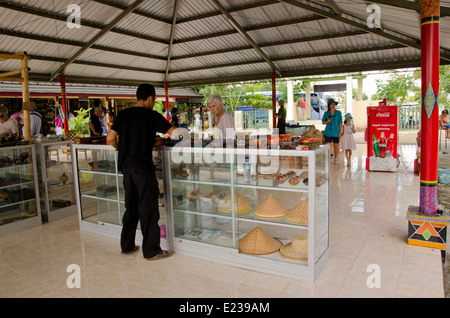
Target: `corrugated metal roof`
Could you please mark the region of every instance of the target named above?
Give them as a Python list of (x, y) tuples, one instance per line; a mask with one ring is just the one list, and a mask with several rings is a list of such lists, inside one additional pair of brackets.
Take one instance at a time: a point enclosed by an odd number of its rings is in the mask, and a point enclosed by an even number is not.
[[(113, 86), (101, 85), (75, 84), (67, 83), (66, 88), (66, 92), (67, 96), (96, 96), (115, 97), (119, 96), (128, 97), (134, 97), (136, 93), (136, 88), (127, 86)], [(52, 96), (61, 94), (61, 88), (59, 83), (41, 82), (35, 82), (31, 81), (29, 84), (31, 95), (36, 94), (34, 95), (44, 96), (47, 94)], [(203, 96), (194, 90), (188, 87), (174, 88), (169, 88), (169, 96), (176, 98), (203, 98)], [(20, 84), (8, 82), (0, 82), (0, 95), (7, 93), (14, 93), (18, 95), (22, 95), (22, 89)], [(156, 88), (156, 95), (160, 98), (165, 96), (165, 92), (164, 89)]]
[[(57, 69), (63, 65), (67, 81), (132, 85), (142, 81), (151, 82), (161, 88), (167, 79), (172, 87), (206, 83), (269, 79), (273, 70), (286, 77), (384, 69), (389, 68), (420, 66), (420, 29), (417, 3), (411, 1), (359, 0), (256, 0), (174, 0), (156, 1), (144, 0), (118, 22), (114, 20), (126, 9), (137, 2), (133, 0), (85, 0), (80, 2), (81, 28), (68, 28), (67, 19), (71, 13), (66, 10), (73, 0), (50, 1), (46, 0), (0, 0), (0, 53), (26, 52), (32, 57), (30, 78), (38, 80), (57, 79)], [(450, 0), (441, 0), (441, 63), (450, 64)], [(367, 8), (370, 3), (380, 8), (382, 32), (367, 28), (367, 18), (373, 13)], [(70, 63), (64, 63), (113, 21), (117, 22), (104, 35), (95, 41)], [(14, 63), (0, 62), (0, 72), (15, 69)], [(172, 40), (172, 22), (175, 18)]]

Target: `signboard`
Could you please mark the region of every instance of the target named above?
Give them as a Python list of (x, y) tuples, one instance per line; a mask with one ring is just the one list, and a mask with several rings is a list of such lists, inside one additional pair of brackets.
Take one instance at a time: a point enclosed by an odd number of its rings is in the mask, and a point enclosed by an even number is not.
[(379, 107), (368, 107), (367, 110), (368, 121), (366, 169), (372, 171), (396, 171), (398, 159), (397, 147), (398, 143), (398, 106), (386, 106), (386, 102), (380, 102)]

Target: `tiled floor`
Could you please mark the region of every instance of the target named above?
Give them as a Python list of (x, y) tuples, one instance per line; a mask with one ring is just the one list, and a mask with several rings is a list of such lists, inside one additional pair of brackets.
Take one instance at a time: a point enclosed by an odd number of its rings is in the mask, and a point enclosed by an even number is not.
[[(419, 178), (413, 174), (413, 161), (415, 154), (415, 146), (402, 146), (402, 160), (397, 173), (366, 172), (365, 167), (365, 146), (359, 143), (350, 167), (345, 166), (340, 153), (340, 163), (331, 167), (330, 256), (329, 263), (316, 281), (308, 282), (270, 275), (232, 267), (177, 254), (168, 259), (150, 263), (143, 259), (141, 252), (126, 256), (120, 254), (118, 240), (80, 231), (77, 216), (69, 217), (15, 234), (0, 238), (0, 297), (220, 297), (421, 297), (444, 297), (441, 255), (439, 250), (408, 245), (406, 241), (407, 229), (406, 212), (409, 205), (419, 205)], [(66, 272), (69, 264), (77, 264), (81, 271), (81, 288), (67, 288), (72, 272)], [(381, 282), (380, 288), (368, 288), (372, 272), (370, 268), (371, 263), (379, 266)]]

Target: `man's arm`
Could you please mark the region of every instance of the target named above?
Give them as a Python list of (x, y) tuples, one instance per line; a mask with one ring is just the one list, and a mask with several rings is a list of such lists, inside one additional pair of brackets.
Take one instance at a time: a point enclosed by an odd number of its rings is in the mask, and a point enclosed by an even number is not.
[(93, 124), (91, 123), (89, 123), (90, 130), (95, 134), (93, 135), (99, 135), (99, 134), (95, 129)]
[(173, 131), (178, 127), (176, 127), (172, 126), (166, 133), (167, 134), (170, 136), (172, 136)]
[(112, 145), (115, 149), (118, 149), (118, 136), (117, 132), (112, 129), (110, 129), (107, 134), (107, 135), (106, 139), (108, 144)]

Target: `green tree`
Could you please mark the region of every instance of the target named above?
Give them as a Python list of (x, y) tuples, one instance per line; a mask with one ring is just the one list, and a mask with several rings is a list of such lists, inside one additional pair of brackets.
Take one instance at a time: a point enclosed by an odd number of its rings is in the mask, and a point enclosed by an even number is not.
[(377, 86), (377, 94), (381, 97), (386, 96), (387, 100), (391, 101), (394, 105), (400, 105), (407, 101), (410, 93), (414, 92), (417, 86), (417, 81), (419, 78), (417, 72), (409, 73), (395, 73), (391, 75), (389, 79), (385, 83), (381, 80), (376, 80)]

